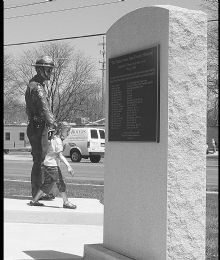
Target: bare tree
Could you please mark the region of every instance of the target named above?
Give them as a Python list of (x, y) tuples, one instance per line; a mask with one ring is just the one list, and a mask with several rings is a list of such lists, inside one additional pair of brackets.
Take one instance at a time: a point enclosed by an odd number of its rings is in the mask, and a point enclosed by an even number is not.
[(100, 79), (96, 81), (98, 82), (93, 83), (92, 89), (94, 89), (94, 94), (93, 92), (90, 96), (86, 97), (86, 101), (83, 109), (84, 111), (83, 117), (89, 117), (90, 121), (95, 121), (104, 117), (103, 104), (103, 99), (100, 90), (102, 88), (101, 84), (101, 80)]
[(4, 103), (4, 122), (7, 123), (15, 123), (13, 122), (20, 123), (27, 122), (27, 116), (25, 112), (25, 105), (18, 100), (14, 99), (14, 100), (9, 102), (7, 99)]
[(218, 109), (219, 105), (218, 98), (219, 94), (218, 69), (218, 0), (203, 0), (203, 7), (207, 10), (208, 18), (208, 74), (208, 102), (207, 113), (208, 125), (211, 126), (217, 126), (218, 124)]
[(26, 121), (26, 115), (24, 111), (24, 107), (18, 97), (18, 91), (14, 84), (16, 80), (16, 76), (14, 64), (14, 60), (13, 56), (5, 52), (4, 57), (4, 92), (4, 121), (7, 123), (11, 123), (16, 121), (20, 121), (19, 118), (22, 121)]
[(13, 57), (9, 54), (4, 54), (4, 97), (5, 99), (9, 99), (9, 96), (12, 100), (14, 97), (17, 89), (13, 88), (13, 83), (15, 78), (14, 67), (14, 61)]
[(85, 114), (84, 110), (86, 102), (88, 102), (88, 98), (93, 96), (97, 91), (97, 84), (96, 86), (97, 79), (95, 76), (95, 67), (92, 61), (82, 53), (74, 50), (74, 48), (65, 43), (52, 43), (41, 45), (38, 49), (34, 49), (24, 52), (23, 56), (16, 62), (16, 84), (21, 94), (23, 96), (30, 78), (35, 74), (34, 67), (30, 65), (35, 63), (37, 58), (42, 55), (48, 55), (52, 57), (55, 62), (56, 67), (50, 81), (46, 84), (46, 88), (50, 102), (51, 109), (58, 121), (72, 121), (76, 118)]

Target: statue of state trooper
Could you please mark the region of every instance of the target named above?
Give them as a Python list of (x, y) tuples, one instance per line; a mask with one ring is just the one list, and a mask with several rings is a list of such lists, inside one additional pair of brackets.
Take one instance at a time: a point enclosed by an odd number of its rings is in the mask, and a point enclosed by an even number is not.
[[(45, 89), (45, 81), (49, 81), (53, 70), (55, 66), (53, 60), (48, 56), (44, 56), (36, 60), (36, 64), (31, 65), (35, 67), (37, 74), (30, 80), (25, 93), (26, 108), (26, 112), (28, 117), (27, 135), (31, 144), (33, 160), (33, 165), (31, 173), (31, 181), (32, 197), (35, 196), (42, 182), (41, 165), (45, 157), (47, 151), (48, 143), (48, 130), (56, 128), (57, 124), (53, 115), (50, 108), (49, 103)], [(48, 197), (48, 195), (41, 199), (47, 199), (49, 200), (54, 198), (50, 193)]]

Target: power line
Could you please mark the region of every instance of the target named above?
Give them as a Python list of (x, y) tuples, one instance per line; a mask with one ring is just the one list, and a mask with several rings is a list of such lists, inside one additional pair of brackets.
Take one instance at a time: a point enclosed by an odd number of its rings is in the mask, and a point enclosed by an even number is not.
[(25, 42), (11, 44), (7, 44), (3, 46), (5, 47), (20, 45), (31, 44), (36, 43), (49, 42), (53, 41), (66, 40), (73, 39), (82, 38), (93, 37), (105, 35), (105, 33), (98, 33), (100, 34), (96, 34), (86, 35), (76, 36), (61, 38), (50, 39), (37, 41)]
[(57, 1), (55, 0), (46, 0), (42, 2), (37, 2), (28, 4), (22, 5), (13, 6), (4, 8), (4, 10), (14, 9), (24, 7), (36, 5), (43, 4), (47, 4), (48, 2)]
[(27, 17), (39, 15), (54, 13), (67, 11), (80, 9), (92, 7), (100, 6), (118, 3), (123, 1), (125, 0), (116, 0), (118, 1), (106, 2), (108, 3), (95, 4), (91, 5), (83, 6), (76, 7), (63, 9), (51, 11), (44, 12), (38, 13), (29, 14), (18, 16), (7, 17), (3, 19), (11, 19)]
[(100, 36), (104, 36), (107, 34), (105, 33), (100, 33), (96, 34), (87, 35), (75, 36), (61, 38), (58, 38), (43, 40), (36, 41), (24, 42), (17, 43), (5, 44), (2, 46), (6, 47), (22, 45), (38, 43), (48, 42), (55, 41), (65, 40), (74, 39), (84, 38)]

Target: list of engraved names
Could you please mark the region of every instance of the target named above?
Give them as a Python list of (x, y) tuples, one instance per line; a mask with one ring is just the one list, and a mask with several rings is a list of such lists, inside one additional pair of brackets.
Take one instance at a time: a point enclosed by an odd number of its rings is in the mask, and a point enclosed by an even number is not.
[[(157, 127), (157, 123), (158, 119), (156, 114), (158, 111), (158, 46), (152, 48), (115, 58), (109, 59), (109, 141), (115, 141), (124, 140), (130, 141), (134, 140), (141, 141), (156, 141)], [(154, 125), (149, 126), (149, 122)]]

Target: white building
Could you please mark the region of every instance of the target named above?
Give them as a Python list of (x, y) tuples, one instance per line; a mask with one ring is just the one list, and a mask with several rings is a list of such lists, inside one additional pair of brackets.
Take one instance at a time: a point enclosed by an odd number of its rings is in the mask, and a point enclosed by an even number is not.
[(27, 124), (23, 123), (24, 124), (5, 124), (4, 127), (4, 151), (5, 151), (16, 148), (25, 148), (30, 147), (30, 144), (27, 135), (26, 130), (27, 132)]

